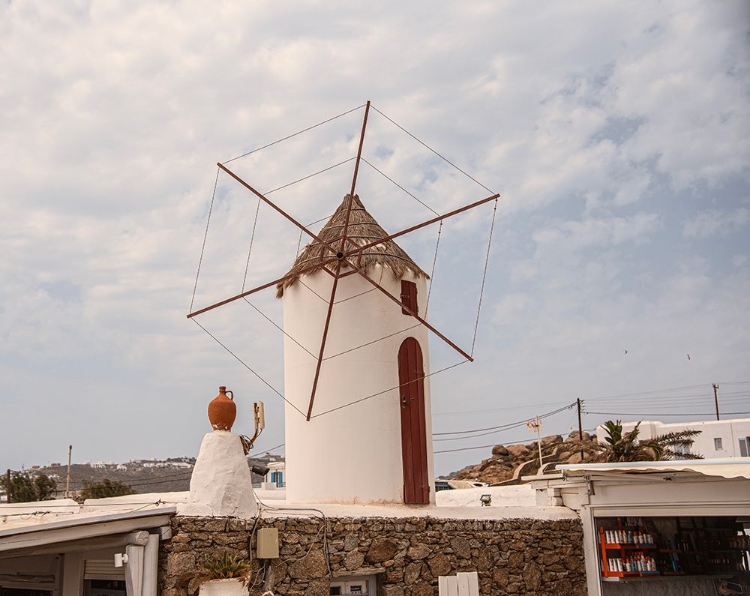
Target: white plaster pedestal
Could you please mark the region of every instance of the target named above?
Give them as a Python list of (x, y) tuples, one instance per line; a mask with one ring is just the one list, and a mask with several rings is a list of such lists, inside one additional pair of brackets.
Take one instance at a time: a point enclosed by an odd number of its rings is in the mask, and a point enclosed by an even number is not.
[(252, 481), (252, 474), (247, 462), (239, 435), (226, 431), (214, 431), (204, 436), (192, 475), (190, 485), (190, 495), (188, 503), (178, 508), (178, 515), (193, 516), (227, 516), (243, 518), (253, 518), (257, 512), (257, 506), (253, 492)]

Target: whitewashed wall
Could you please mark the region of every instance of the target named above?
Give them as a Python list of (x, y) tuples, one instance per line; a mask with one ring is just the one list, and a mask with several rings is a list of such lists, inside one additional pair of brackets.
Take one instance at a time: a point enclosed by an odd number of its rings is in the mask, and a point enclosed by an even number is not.
[[(428, 331), (412, 317), (403, 315), (400, 307), (355, 273), (339, 281), (325, 352), (326, 358), (369, 342), (376, 342), (323, 362), (312, 416), (334, 409), (379, 392), (387, 391), (361, 402), (306, 421), (303, 416), (287, 403), (285, 414), (287, 486), (287, 501), (297, 503), (403, 503), (400, 407), (398, 369), (398, 350), (404, 339), (410, 335), (419, 341), (423, 354), (425, 373), (429, 374)], [(317, 272), (286, 289), (284, 295), (284, 330), (316, 357), (319, 351), (333, 279), (324, 272)], [(317, 360), (286, 336), (285, 341), (285, 398), (303, 412), (307, 412)], [(429, 378), (425, 378), (425, 398), (428, 475), (431, 480), (431, 498), (434, 503), (434, 475)], [(400, 281), (388, 270), (378, 266), (367, 273), (398, 299), (401, 292)], [(407, 276), (418, 285), (419, 316), (424, 316), (426, 282)]]
[[(750, 437), (750, 419), (688, 422), (664, 423), (657, 421), (643, 421), (640, 426), (639, 433), (639, 439), (647, 439), (668, 433), (687, 429), (702, 431), (696, 436), (691, 452), (699, 454), (708, 459), (717, 458), (740, 457), (739, 439)], [(603, 442), (606, 434), (603, 428), (599, 426), (596, 431), (598, 441)], [(635, 422), (623, 423), (623, 431), (630, 431), (635, 427)], [(715, 449), (715, 438), (721, 438), (722, 450)]]

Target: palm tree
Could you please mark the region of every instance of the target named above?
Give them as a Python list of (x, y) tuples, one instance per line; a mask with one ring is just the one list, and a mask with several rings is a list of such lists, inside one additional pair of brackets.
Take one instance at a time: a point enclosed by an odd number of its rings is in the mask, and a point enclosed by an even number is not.
[(640, 421), (631, 431), (623, 433), (622, 421), (618, 420), (616, 422), (608, 421), (602, 425), (606, 431), (605, 442), (602, 446), (602, 454), (606, 462), (620, 462), (653, 461), (659, 459), (661, 454), (658, 450), (658, 445), (649, 445), (645, 442), (639, 443), (638, 438)]
[(602, 458), (607, 462), (628, 462), (685, 459), (704, 459), (701, 455), (689, 453), (689, 449), (693, 445), (695, 436), (701, 432), (697, 430), (686, 430), (668, 433), (643, 441), (638, 440), (640, 421), (630, 432), (623, 432), (622, 422), (618, 419), (616, 422), (608, 421), (602, 425), (606, 432), (605, 443), (601, 444)]
[(660, 460), (690, 460), (703, 459), (703, 455), (691, 453), (690, 450), (694, 442), (694, 438), (703, 431), (697, 430), (683, 430), (657, 436), (650, 441), (656, 441), (662, 446), (663, 452)]

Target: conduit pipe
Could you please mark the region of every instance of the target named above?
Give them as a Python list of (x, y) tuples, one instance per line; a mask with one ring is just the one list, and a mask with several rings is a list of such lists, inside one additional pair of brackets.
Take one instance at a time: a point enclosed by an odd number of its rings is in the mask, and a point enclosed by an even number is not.
[(157, 591), (158, 561), (159, 539), (159, 534), (149, 534), (148, 541), (144, 548), (144, 564), (143, 573), (142, 596), (158, 596)]
[(126, 550), (127, 560), (125, 577), (126, 583), (126, 590), (127, 596), (143, 596), (143, 583), (144, 553), (145, 547), (138, 545), (127, 545)]

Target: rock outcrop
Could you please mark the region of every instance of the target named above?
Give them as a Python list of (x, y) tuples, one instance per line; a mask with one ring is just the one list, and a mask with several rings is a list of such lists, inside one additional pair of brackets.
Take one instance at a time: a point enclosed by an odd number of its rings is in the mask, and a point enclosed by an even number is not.
[[(474, 480), (499, 485), (520, 483), (520, 476), (536, 474), (539, 469), (538, 445), (536, 441), (528, 444), (496, 445), (492, 450), (492, 456), (475, 465), (469, 466), (450, 475), (451, 479)], [(547, 436), (541, 439), (542, 457), (544, 468), (548, 470), (559, 464), (601, 461), (599, 447), (595, 435), (584, 432), (580, 440), (578, 432), (573, 432), (565, 439), (560, 435)]]

